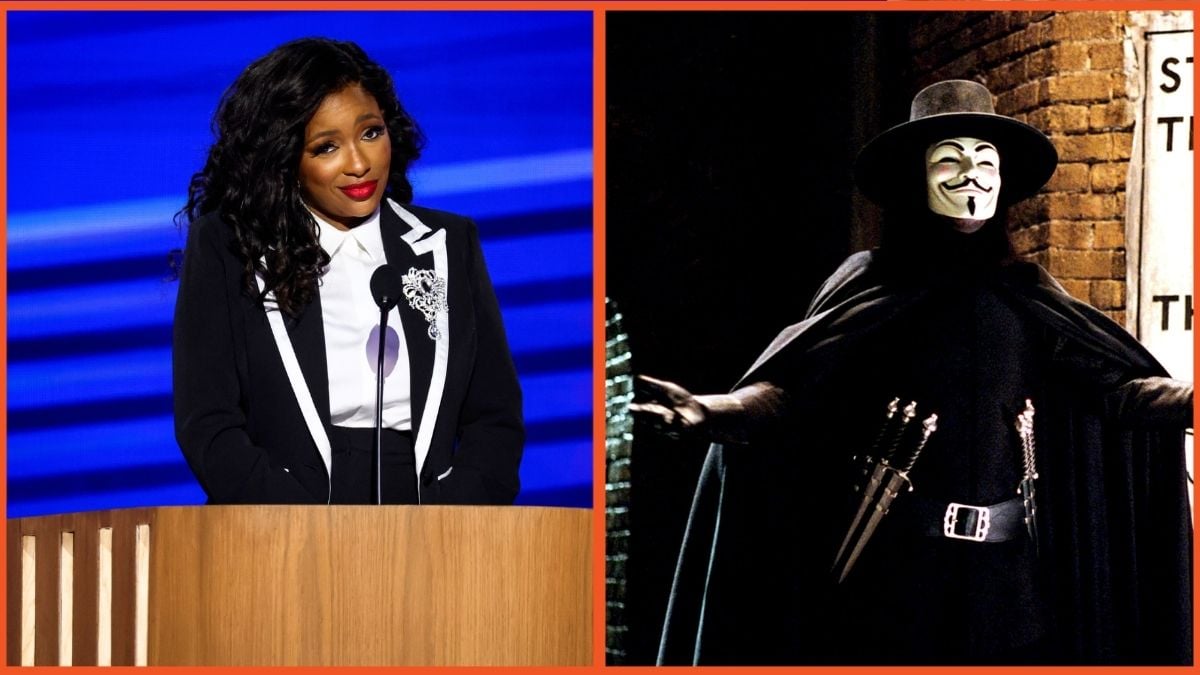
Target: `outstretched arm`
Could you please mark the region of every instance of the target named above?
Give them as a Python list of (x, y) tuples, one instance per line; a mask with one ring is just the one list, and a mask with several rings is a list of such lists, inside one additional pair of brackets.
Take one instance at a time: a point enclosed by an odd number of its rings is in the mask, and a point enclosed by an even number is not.
[(787, 397), (785, 391), (770, 382), (756, 382), (727, 394), (695, 395), (677, 384), (642, 375), (635, 382), (635, 400), (629, 407), (636, 421), (673, 439), (686, 437), (732, 444), (747, 444), (755, 435), (773, 424), (786, 409)]
[(1134, 378), (1116, 387), (1105, 396), (1105, 407), (1106, 415), (1123, 423), (1135, 426), (1157, 426), (1181, 428), (1193, 427), (1193, 393), (1194, 387), (1192, 383), (1165, 377)]
[(1105, 417), (1125, 426), (1138, 427), (1164, 427), (1181, 429), (1192, 426), (1193, 383), (1136, 371), (1132, 367), (1078, 342), (1056, 335), (1052, 355), (1053, 363), (1086, 391), (1099, 398)]

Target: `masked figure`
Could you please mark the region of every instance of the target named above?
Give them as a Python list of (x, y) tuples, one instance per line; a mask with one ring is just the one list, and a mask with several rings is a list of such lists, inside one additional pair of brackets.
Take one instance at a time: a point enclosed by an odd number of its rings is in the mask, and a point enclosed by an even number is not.
[[(1007, 233), (1006, 208), (1040, 189), (1053, 173), (1058, 155), (1046, 135), (1018, 120), (994, 114), (990, 92), (974, 82), (945, 80), (917, 93), (909, 120), (873, 138), (857, 158), (856, 179), (862, 192), (886, 210), (882, 246), (849, 257), (819, 290), (804, 320), (783, 330), (728, 395), (696, 396), (674, 384), (643, 377), (635, 415), (666, 433), (700, 435), (714, 441), (702, 470), (675, 576), (659, 653), (662, 664), (1191, 663), (1191, 537), (1182, 435), (1191, 424), (1192, 385), (1172, 379), (1149, 353), (1108, 317), (1069, 296), (1043, 268), (1016, 260)], [(870, 475), (883, 461), (894, 475), (907, 465), (887, 508), (870, 501)], [(882, 511), (865, 535), (855, 515)]]

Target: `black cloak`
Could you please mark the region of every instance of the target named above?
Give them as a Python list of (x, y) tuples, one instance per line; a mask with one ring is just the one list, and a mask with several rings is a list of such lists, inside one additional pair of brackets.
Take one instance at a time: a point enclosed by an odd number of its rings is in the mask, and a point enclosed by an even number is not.
[[(699, 479), (673, 584), (658, 657), (659, 664), (752, 664), (891, 663), (889, 654), (877, 652), (878, 636), (893, 631), (896, 618), (884, 610), (864, 623), (877, 629), (848, 631), (835, 617), (845, 609), (844, 589), (833, 583), (829, 568), (847, 523), (847, 457), (857, 449), (835, 447), (848, 435), (827, 427), (822, 402), (840, 374), (838, 365), (927, 303), (931, 295), (926, 277), (901, 270), (885, 250), (853, 254), (822, 286), (803, 321), (785, 329), (757, 360), (737, 386), (763, 381), (812, 384), (788, 389), (792, 399), (785, 422), (743, 446), (711, 445)], [(1013, 262), (997, 270), (993, 286), (1026, 320), (1052, 337), (1051, 356), (1067, 376), (1049, 377), (1037, 411), (1039, 549), (1035, 564), (1049, 625), (1039, 629), (1042, 649), (1025, 654), (1032, 663), (1190, 664), (1192, 660), (1192, 545), (1182, 427), (1160, 424), (1137, 403), (1155, 398), (1152, 390), (1124, 399), (1090, 395), (1090, 390), (1110, 390), (1131, 379), (1166, 376), (1164, 368), (1123, 329), (1094, 308), (1074, 299), (1040, 266)], [(991, 656), (966, 649), (947, 649), (945, 661), (992, 663)], [(987, 607), (975, 610), (973, 631), (988, 631)], [(1085, 389), (1071, 373), (1080, 373), (1092, 385)], [(879, 597), (877, 605), (886, 610), (892, 600)], [(910, 604), (920, 593), (897, 600)], [(839, 391), (861, 385), (842, 382)]]

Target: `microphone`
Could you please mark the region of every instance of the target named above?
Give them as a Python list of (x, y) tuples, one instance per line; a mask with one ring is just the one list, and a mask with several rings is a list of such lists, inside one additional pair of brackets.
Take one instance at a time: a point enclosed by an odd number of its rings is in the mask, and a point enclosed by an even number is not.
[(376, 464), (376, 484), (375, 489), (376, 503), (382, 505), (381, 457), (382, 451), (382, 415), (387, 318), (389, 312), (398, 302), (402, 294), (403, 284), (401, 273), (389, 264), (384, 264), (377, 268), (370, 279), (370, 287), (372, 295), (381, 312), (378, 346), (377, 367), (374, 453)]
[(385, 312), (389, 310), (397, 304), (402, 295), (403, 283), (401, 273), (395, 268), (388, 264), (384, 264), (377, 268), (372, 275), (370, 282), (371, 293), (377, 305)]

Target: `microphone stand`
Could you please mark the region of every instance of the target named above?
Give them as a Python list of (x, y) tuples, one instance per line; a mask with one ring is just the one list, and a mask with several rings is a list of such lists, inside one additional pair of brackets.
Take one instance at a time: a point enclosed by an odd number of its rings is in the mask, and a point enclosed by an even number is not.
[(375, 486), (376, 504), (382, 505), (382, 418), (387, 321), (389, 312), (400, 300), (403, 290), (402, 277), (398, 270), (385, 263), (376, 269), (371, 278), (370, 283), (372, 296), (381, 311), (378, 339), (378, 351), (376, 367), (376, 392), (374, 448), (376, 477)]
[(381, 456), (382, 456), (382, 416), (384, 377), (384, 364), (386, 344), (386, 331), (388, 314), (390, 310), (390, 303), (385, 303), (381, 309), (376, 376), (376, 384), (375, 429), (374, 448), (376, 479), (375, 492), (377, 505), (382, 505)]

